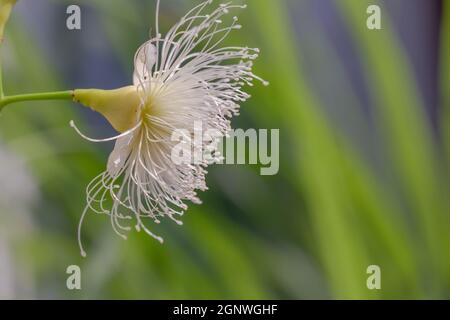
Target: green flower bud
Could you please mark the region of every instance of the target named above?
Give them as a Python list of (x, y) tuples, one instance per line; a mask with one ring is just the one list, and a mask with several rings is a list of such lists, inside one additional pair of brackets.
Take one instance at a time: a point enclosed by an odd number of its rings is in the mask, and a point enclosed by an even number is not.
[(11, 13), (13, 7), (17, 1), (18, 0), (0, 0), (0, 41), (4, 39), (3, 38), (5, 26), (8, 20)]
[(118, 132), (124, 132), (135, 126), (138, 116), (139, 108), (141, 104), (140, 98), (136, 86), (127, 86), (117, 89), (111, 90), (89, 89), (80, 89), (74, 90), (73, 97), (74, 101), (78, 102), (102, 114)]

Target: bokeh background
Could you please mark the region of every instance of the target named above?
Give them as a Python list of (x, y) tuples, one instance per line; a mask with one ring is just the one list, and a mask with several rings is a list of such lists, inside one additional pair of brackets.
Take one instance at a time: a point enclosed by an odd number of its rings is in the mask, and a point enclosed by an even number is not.
[[(450, 298), (450, 177), (450, 0), (247, 0), (248, 9), (237, 13), (245, 28), (231, 35), (228, 42), (262, 48), (255, 72), (272, 83), (269, 87), (257, 86), (249, 90), (254, 97), (242, 106), (241, 116), (233, 121), (234, 128), (280, 128), (280, 170), (277, 176), (259, 176), (259, 166), (219, 165), (210, 168), (207, 180), (210, 190), (201, 194), (204, 205), (190, 205), (182, 228), (167, 221), (156, 230), (166, 238), (163, 246), (144, 234), (132, 232), (126, 242), (113, 233), (108, 217), (89, 215), (84, 227), (84, 239), (89, 257), (81, 259), (76, 241), (76, 227), (85, 204), (85, 185), (103, 169), (113, 144), (93, 145), (81, 139), (68, 125), (72, 118), (91, 136), (106, 137), (114, 132), (102, 117), (74, 103), (58, 102), (23, 103), (7, 107), (0, 116), (0, 298), (223, 299), (381, 299)], [(130, 84), (135, 50), (145, 41), (154, 22), (155, 0), (20, 0), (14, 10), (2, 49), (5, 89), (8, 94), (93, 87), (108, 89)], [(197, 1), (162, 0), (161, 29), (166, 32)], [(366, 9), (371, 3), (382, 6), (382, 31), (371, 31), (366, 28)], [(66, 28), (66, 7), (76, 3), (82, 8), (82, 31), (71, 31)], [(66, 287), (66, 266), (78, 264), (82, 271), (82, 291), (69, 291)], [(381, 266), (382, 290), (368, 290), (366, 268), (372, 264)]]

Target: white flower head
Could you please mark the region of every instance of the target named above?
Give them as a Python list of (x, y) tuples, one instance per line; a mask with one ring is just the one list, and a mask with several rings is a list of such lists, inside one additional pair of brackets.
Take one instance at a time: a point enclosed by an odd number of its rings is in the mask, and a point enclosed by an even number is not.
[(213, 1), (205, 1), (188, 12), (164, 37), (159, 33), (158, 20), (160, 0), (158, 0), (156, 14), (156, 36), (145, 43), (137, 51), (134, 61), (133, 85), (113, 91), (114, 102), (108, 107), (105, 91), (93, 90), (75, 90), (75, 99), (103, 113), (121, 134), (113, 138), (97, 140), (86, 137), (72, 124), (79, 133), (88, 140), (97, 142), (116, 140), (116, 145), (109, 158), (106, 171), (97, 176), (87, 187), (87, 204), (80, 221), (78, 236), (82, 255), (86, 256), (80, 241), (80, 230), (83, 219), (88, 211), (109, 215), (114, 230), (125, 239), (131, 222), (138, 231), (143, 230), (162, 243), (163, 239), (149, 230), (145, 222), (149, 219), (158, 224), (161, 218), (167, 217), (181, 225), (179, 218), (187, 208), (185, 201), (201, 204), (195, 190), (206, 190), (205, 178), (207, 162), (175, 164), (171, 159), (171, 152), (177, 142), (172, 141), (171, 137), (174, 130), (183, 130), (194, 136), (194, 123), (201, 122), (203, 131), (216, 130), (224, 137), (231, 130), (230, 118), (238, 114), (239, 104), (251, 97), (241, 89), (246, 85), (251, 85), (254, 79), (267, 83), (252, 73), (252, 60), (257, 58), (259, 50), (241, 47), (221, 46), (224, 40), (232, 30), (241, 28), (236, 17), (231, 18), (231, 23), (225, 26), (221, 19), (225, 19), (233, 10), (246, 7), (231, 2), (220, 5), (208, 14), (207, 9)]

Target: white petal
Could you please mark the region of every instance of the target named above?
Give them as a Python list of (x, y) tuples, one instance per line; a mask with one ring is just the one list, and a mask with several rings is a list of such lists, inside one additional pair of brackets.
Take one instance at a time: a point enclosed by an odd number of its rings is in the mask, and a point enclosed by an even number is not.
[(118, 138), (116, 141), (115, 146), (108, 159), (107, 166), (107, 171), (112, 177), (116, 177), (126, 163), (130, 154), (132, 147), (131, 143), (133, 139), (133, 133), (131, 133), (123, 137)]

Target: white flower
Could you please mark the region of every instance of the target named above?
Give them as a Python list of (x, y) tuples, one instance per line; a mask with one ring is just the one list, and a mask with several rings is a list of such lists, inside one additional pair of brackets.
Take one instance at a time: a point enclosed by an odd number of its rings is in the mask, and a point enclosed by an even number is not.
[(71, 123), (84, 138), (95, 142), (116, 140), (116, 145), (108, 160), (107, 170), (95, 178), (87, 187), (87, 205), (81, 218), (78, 236), (82, 255), (85, 255), (80, 239), (80, 230), (83, 219), (88, 211), (109, 215), (114, 229), (118, 234), (125, 238), (125, 233), (131, 229), (126, 220), (134, 220), (135, 229), (144, 231), (159, 241), (164, 241), (148, 229), (144, 220), (148, 218), (159, 224), (161, 217), (168, 217), (181, 225), (178, 219), (187, 208), (185, 200), (200, 204), (196, 190), (206, 190), (205, 178), (207, 162), (176, 164), (171, 160), (171, 151), (175, 144), (171, 137), (174, 130), (184, 130), (194, 135), (194, 122), (201, 122), (203, 130), (218, 130), (224, 137), (230, 129), (230, 118), (238, 114), (239, 104), (250, 97), (241, 89), (245, 85), (251, 85), (254, 78), (268, 84), (251, 72), (252, 62), (258, 55), (258, 49), (229, 46), (221, 47), (222, 43), (232, 30), (242, 28), (233, 17), (230, 25), (224, 26), (221, 19), (235, 9), (245, 8), (245, 5), (222, 4), (209, 14), (205, 12), (213, 0), (205, 1), (191, 10), (163, 37), (159, 33), (158, 24), (159, 4), (158, 0), (156, 14), (156, 36), (142, 45), (135, 54), (133, 85), (112, 91), (98, 90), (75, 90), (74, 99), (102, 113), (121, 134), (113, 138), (97, 140), (86, 137)]

